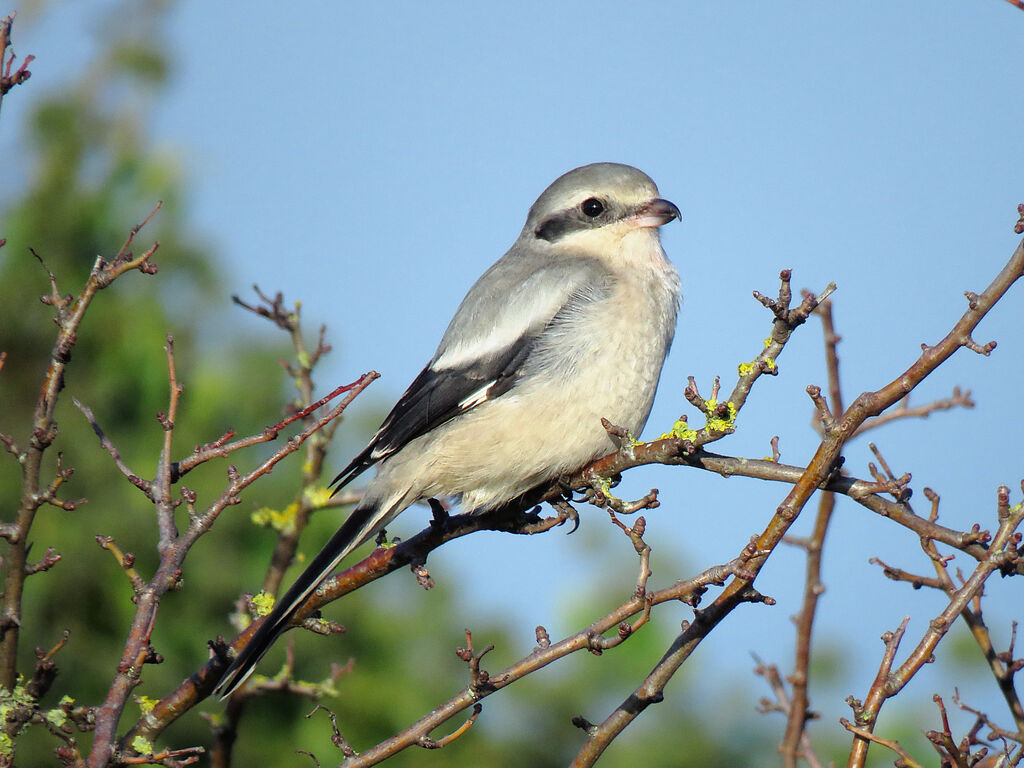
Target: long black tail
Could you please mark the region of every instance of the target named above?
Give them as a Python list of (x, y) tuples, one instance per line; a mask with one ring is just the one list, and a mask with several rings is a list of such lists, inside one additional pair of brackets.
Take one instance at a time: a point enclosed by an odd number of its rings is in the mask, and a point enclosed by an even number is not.
[(288, 629), (293, 617), (309, 596), (349, 553), (377, 531), (390, 510), (386, 508), (382, 511), (375, 507), (361, 508), (357, 507), (279, 601), (247, 644), (236, 656), (219, 681), (214, 692), (224, 699), (240, 686), (252, 673), (256, 665), (281, 634)]

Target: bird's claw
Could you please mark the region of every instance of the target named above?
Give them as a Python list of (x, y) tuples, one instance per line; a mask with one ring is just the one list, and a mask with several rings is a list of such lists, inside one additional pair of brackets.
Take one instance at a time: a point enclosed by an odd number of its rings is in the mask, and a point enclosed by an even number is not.
[(561, 525), (570, 520), (573, 522), (573, 528), (567, 532), (567, 535), (574, 533), (578, 529), (580, 522), (578, 511), (568, 502), (564, 500), (552, 503), (554, 507), (557, 511), (558, 525)]

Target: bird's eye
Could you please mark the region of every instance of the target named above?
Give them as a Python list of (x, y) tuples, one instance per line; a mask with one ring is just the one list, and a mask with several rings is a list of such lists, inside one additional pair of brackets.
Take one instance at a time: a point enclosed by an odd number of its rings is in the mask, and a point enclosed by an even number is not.
[(604, 210), (604, 205), (599, 199), (592, 197), (584, 201), (581, 206), (582, 212), (587, 216), (593, 218), (599, 216)]

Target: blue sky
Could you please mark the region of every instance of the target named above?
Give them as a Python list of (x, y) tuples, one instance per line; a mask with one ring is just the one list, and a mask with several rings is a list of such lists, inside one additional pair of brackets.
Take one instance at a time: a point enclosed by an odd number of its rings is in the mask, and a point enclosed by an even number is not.
[[(373, 367), (385, 376), (374, 388), (378, 402), (394, 400), (428, 359), (463, 293), (517, 236), (529, 205), (552, 179), (576, 165), (603, 160), (631, 163), (645, 170), (683, 211), (683, 221), (663, 229), (664, 246), (682, 274), (685, 298), (679, 328), (646, 435), (656, 435), (687, 411), (681, 389), (692, 374), (706, 393), (716, 373), (729, 385), (739, 362), (753, 358), (768, 330), (768, 313), (750, 297), (752, 289), (774, 294), (780, 268), (793, 268), (794, 286), (818, 290), (833, 280), (846, 396), (882, 386), (949, 329), (964, 308), (963, 290), (983, 290), (1014, 249), (1014, 206), (1024, 198), (1019, 166), (1024, 107), (1019, 88), (1024, 15), (1006, 2), (716, 3), (517, 3), (495, 8), (460, 3), (294, 4), (251, 2), (239, 7), (188, 0), (174, 6), (165, 32), (176, 60), (173, 85), (160, 99), (151, 125), (159, 149), (178, 157), (193, 194), (189, 215), (230, 266), (228, 291), (244, 293), (252, 282), (303, 302), (307, 319), (329, 323), (336, 352), (319, 377), (323, 391)], [(996, 485), (1006, 482), (1020, 501), (1020, 382), (1024, 373), (1024, 316), (1019, 285), (981, 326), (977, 340), (1000, 342), (991, 359), (962, 351), (915, 393), (914, 403), (947, 396), (956, 384), (973, 389), (978, 408), (891, 426), (873, 435), (896, 471), (912, 471), (919, 513), (925, 484), (941, 493), (947, 525), (992, 524)], [(522, 625), (524, 653), (539, 622), (556, 634), (572, 631), (562, 610), (629, 549), (592, 551), (615, 536), (599, 512), (584, 512), (584, 530), (574, 536), (491, 537), (441, 553), (432, 561), (436, 576), (468, 581), (466, 615), (451, 619), (457, 632), (483, 610), (507, 613)], [(842, 501), (827, 549), (820, 636), (858, 649), (842, 694), (863, 695), (881, 649), (878, 636), (911, 614), (906, 652), (943, 605), (938, 596), (889, 586), (868, 559), (874, 555), (918, 573), (929, 570), (915, 538)], [(662, 585), (733, 556), (769, 519), (785, 489), (749, 480), (712, 478), (690, 470), (656, 468), (627, 473), (622, 496), (660, 487), (664, 505), (646, 516), (656, 549), (655, 581)], [(806, 461), (815, 446), (806, 384), (825, 384), (820, 327), (813, 322), (800, 331), (780, 361), (780, 376), (759, 382), (732, 437), (714, 446), (720, 452), (761, 457), (778, 433), (786, 463)], [(742, 608), (698, 651), (697, 664), (732, 671), (750, 690), (750, 707), (762, 693), (749, 674), (748, 650), (788, 666), (803, 558), (795, 550), (779, 552), (758, 583), (780, 605)], [(48, 87), (71, 78), (109, 3), (55, 4), (18, 34), (19, 53), (36, 53), (32, 88)], [(904, 707), (930, 707), (931, 692), (953, 693), (932, 671), (910, 690)], [(863, 477), (870, 454), (864, 440), (848, 448), (846, 468)], [(848, 712), (840, 697), (812, 702), (830, 725)], [(980, 681), (976, 702), (999, 712), (995, 685)], [(417, 531), (427, 514), (411, 509), (394, 533)], [(4, 100), (5, 124), (12, 125), (28, 96)], [(1004, 645), (1011, 616), (992, 612), (993, 628)]]

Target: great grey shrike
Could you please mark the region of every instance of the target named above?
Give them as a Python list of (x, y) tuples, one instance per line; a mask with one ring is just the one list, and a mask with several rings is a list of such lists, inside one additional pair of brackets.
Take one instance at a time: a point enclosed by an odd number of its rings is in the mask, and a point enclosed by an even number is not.
[(216, 690), (225, 697), (243, 683), (307, 598), (355, 547), (375, 536), (413, 502), (436, 497), (456, 497), (464, 512), (481, 512), (499, 507), (538, 485), (572, 473), (617, 447), (601, 423), (602, 417), (638, 436), (649, 415), (664, 361), (673, 338), (680, 299), (679, 276), (661, 247), (658, 227), (681, 215), (675, 204), (660, 198), (656, 185), (645, 173), (624, 164), (596, 163), (571, 170), (552, 183), (530, 208), (524, 228), (511, 248), (472, 286), (449, 324), (432, 359), (411, 384), (368, 444), (334, 480), (339, 490), (373, 465), (378, 471), (349, 517), (286, 593), (224, 673)]

